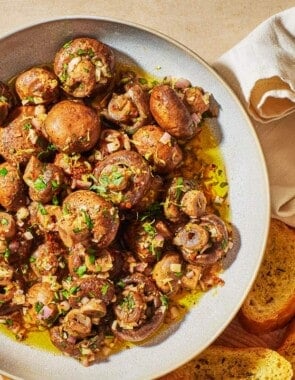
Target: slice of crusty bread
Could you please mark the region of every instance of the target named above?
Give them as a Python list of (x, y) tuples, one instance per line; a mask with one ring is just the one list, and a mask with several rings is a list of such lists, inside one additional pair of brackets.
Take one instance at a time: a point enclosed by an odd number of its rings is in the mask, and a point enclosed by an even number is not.
[(211, 346), (201, 354), (187, 364), (180, 368), (161, 378), (160, 380), (206, 380), (210, 379), (215, 380), (241, 379), (258, 380), (288, 380), (292, 379), (293, 373), (292, 367), (289, 361), (275, 351), (265, 348), (231, 348), (223, 346)]
[(295, 318), (290, 324), (287, 329), (286, 334), (283, 341), (281, 345), (278, 349), (278, 352), (288, 360), (292, 364), (294, 375), (295, 373)]
[(263, 333), (272, 331), (283, 326), (295, 316), (295, 230), (289, 227), (280, 221), (272, 219), (270, 225), (268, 240), (262, 264), (254, 284), (242, 306), (239, 315), (242, 323), (247, 330), (253, 333)]

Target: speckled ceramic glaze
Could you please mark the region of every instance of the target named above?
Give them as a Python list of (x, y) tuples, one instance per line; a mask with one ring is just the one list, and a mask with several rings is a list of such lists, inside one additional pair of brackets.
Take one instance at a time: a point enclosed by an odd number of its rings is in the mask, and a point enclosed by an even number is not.
[(33, 65), (52, 61), (55, 53), (66, 41), (81, 36), (89, 36), (94, 37), (110, 45), (120, 59), (140, 66), (145, 70), (156, 76), (170, 75), (189, 79), (193, 84), (198, 85), (213, 93), (221, 107), (219, 126), (221, 134), (221, 149), (225, 160), (230, 189), (230, 199), (232, 218), (238, 250), (236, 256), (222, 276), (226, 285), (206, 293), (180, 324), (167, 333), (144, 345), (120, 352), (102, 363), (85, 368), (73, 359), (39, 350), (13, 341), (0, 334), (0, 368), (28, 380), (98, 379), (127, 380), (151, 379), (161, 375), (179, 366), (203, 350), (221, 333), (237, 312), (253, 282), (261, 262), (267, 235), (269, 216), (269, 193), (267, 175), (263, 156), (254, 131), (243, 109), (229, 88), (206, 63), (188, 49), (158, 33), (144, 28), (106, 19), (77, 17), (49, 21), (29, 27), (4, 37), (0, 41), (0, 80), (4, 80)]

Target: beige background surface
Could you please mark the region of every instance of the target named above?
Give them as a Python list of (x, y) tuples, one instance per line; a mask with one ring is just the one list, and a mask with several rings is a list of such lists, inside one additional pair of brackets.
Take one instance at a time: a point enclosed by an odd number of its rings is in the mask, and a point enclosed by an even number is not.
[(295, 5), (295, 0), (167, 0), (64, 0), (60, 1), (54, 0), (0, 0), (0, 35), (5, 34), (34, 22), (38, 22), (49, 18), (53, 18), (65, 15), (85, 15), (109, 17), (135, 22), (155, 29), (168, 35), (189, 47), (196, 52), (210, 64), (223, 53), (244, 37), (262, 21), (274, 14)]

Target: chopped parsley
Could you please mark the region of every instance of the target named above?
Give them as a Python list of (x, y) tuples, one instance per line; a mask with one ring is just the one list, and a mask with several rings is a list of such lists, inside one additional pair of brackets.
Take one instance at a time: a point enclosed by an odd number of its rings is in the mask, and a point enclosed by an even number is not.
[(35, 311), (38, 313), (43, 309), (44, 305), (42, 302), (37, 301), (34, 306)]
[(56, 190), (57, 189), (58, 189), (60, 185), (58, 181), (54, 180), (51, 180), (51, 185), (52, 189)]
[(87, 269), (86, 265), (82, 265), (78, 267), (76, 271), (77, 275), (80, 277), (81, 277), (86, 273)]
[(69, 48), (72, 42), (72, 40), (71, 40), (67, 42), (63, 45), (63, 48), (65, 49)]
[(142, 224), (144, 230), (149, 236), (153, 237), (155, 236), (157, 231), (156, 230), (154, 226), (151, 224), (154, 222), (145, 222), (144, 224), (143, 222), (143, 226)]
[(94, 226), (94, 224), (89, 215), (86, 211), (82, 211), (84, 216), (85, 222), (89, 230), (91, 230)]
[(132, 294), (130, 292), (128, 295), (124, 297), (122, 301), (120, 303), (121, 308), (124, 309), (131, 310), (135, 308), (135, 302)]
[(180, 198), (181, 194), (183, 190), (184, 185), (184, 181), (182, 177), (178, 177), (176, 180), (175, 192), (176, 200), (178, 201)]
[(8, 174), (8, 170), (4, 167), (5, 168), (1, 168), (0, 171), (0, 176), (4, 177)]
[(165, 295), (161, 295), (160, 299), (163, 306), (168, 307), (169, 303), (169, 300), (167, 296)]
[(29, 122), (27, 123), (23, 126), (23, 129), (28, 131), (29, 130), (32, 128), (31, 122), (30, 124)]
[(46, 189), (47, 185), (47, 184), (44, 179), (40, 176), (39, 176), (34, 183), (34, 188), (38, 191), (42, 191)]
[(7, 219), (3, 217), (2, 219), (1, 217), (1, 223), (0, 221), (1, 225), (8, 225), (8, 220)]
[(101, 291), (102, 295), (105, 296), (106, 295), (109, 288), (109, 284), (107, 283), (106, 283), (102, 286)]
[(48, 213), (46, 209), (45, 208), (42, 203), (38, 203), (38, 210), (41, 214), (42, 215), (47, 215)]

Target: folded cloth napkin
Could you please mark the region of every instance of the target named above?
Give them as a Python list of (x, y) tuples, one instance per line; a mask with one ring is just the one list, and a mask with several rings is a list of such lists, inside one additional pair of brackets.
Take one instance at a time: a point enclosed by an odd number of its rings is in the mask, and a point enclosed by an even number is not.
[(219, 73), (230, 85), (244, 104), (252, 120), (263, 150), (268, 170), (270, 185), (272, 216), (283, 221), (291, 226), (295, 226), (295, 7), (277, 14), (265, 21), (243, 40), (223, 55), (215, 62), (214, 67)]

